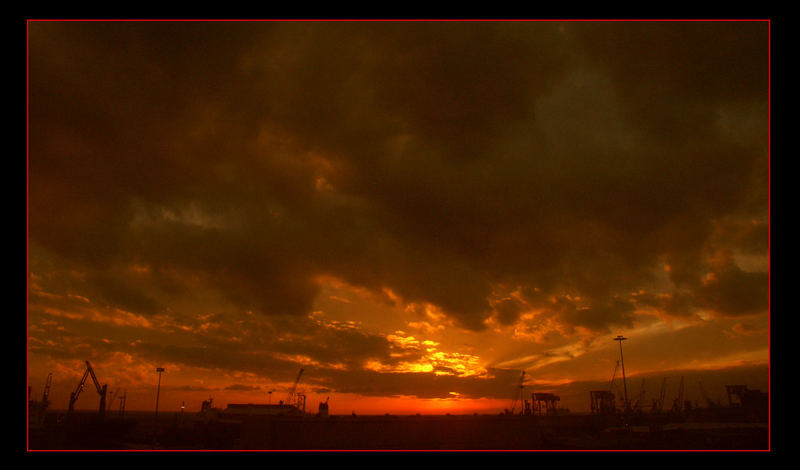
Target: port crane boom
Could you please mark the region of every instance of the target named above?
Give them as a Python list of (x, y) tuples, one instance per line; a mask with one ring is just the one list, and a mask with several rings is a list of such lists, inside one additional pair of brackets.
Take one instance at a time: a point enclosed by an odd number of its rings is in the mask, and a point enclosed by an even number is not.
[(298, 373), (293, 385), (290, 390), (287, 399), (287, 404), (292, 404), (292, 402), (295, 397), (297, 386), (300, 380), (304, 370), (305, 369), (301, 368)]
[(108, 401), (108, 408), (106, 408), (110, 411), (112, 405), (115, 399), (121, 390), (119, 386), (115, 391), (110, 394), (110, 399), (106, 401)]
[(51, 371), (47, 376), (42, 398), (42, 403), (46, 403), (49, 404), (49, 397), (52, 381), (52, 379), (53, 375)]
[(51, 371), (47, 376), (41, 400), (40, 402), (30, 400), (30, 394), (31, 386), (28, 387), (29, 407), (29, 422), (34, 423), (42, 424), (44, 421), (46, 411), (50, 404), (49, 397), (53, 375)]
[(641, 384), (641, 389), (638, 397), (634, 405), (634, 411), (641, 411), (642, 408), (644, 403), (645, 391), (646, 391), (645, 386), (645, 380), (643, 377)]
[(662, 383), (659, 396), (657, 399), (653, 399), (653, 405), (651, 411), (655, 413), (662, 413), (665, 398), (666, 386), (666, 377), (663, 377)]
[(71, 414), (74, 410), (74, 404), (78, 399), (85, 385), (87, 379), (90, 375), (100, 398), (99, 412), (101, 416), (105, 416), (106, 406), (106, 399), (107, 387), (106, 383), (101, 386), (89, 361), (85, 361), (87, 367), (75, 391), (70, 394), (70, 398), (68, 412)]
[(684, 378), (682, 375), (680, 383), (677, 397), (673, 403), (672, 411), (678, 414), (682, 413), (684, 405)]

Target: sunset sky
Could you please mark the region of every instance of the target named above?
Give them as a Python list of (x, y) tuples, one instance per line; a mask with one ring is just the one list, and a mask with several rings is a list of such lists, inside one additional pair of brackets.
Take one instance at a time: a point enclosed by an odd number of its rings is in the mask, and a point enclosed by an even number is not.
[[(511, 406), (522, 370), (527, 392), (554, 392), (573, 411), (588, 411), (590, 390), (608, 388), (620, 350), (613, 338), (622, 333), (629, 395), (638, 396), (644, 378), (649, 398), (656, 395), (665, 376), (671, 401), (683, 375), (690, 400), (724, 397), (724, 384), (743, 384), (766, 391), (769, 384), (769, 22), (553, 22), (549, 21), (363, 22), (134, 22), (28, 21), (28, 251), (27, 366), (32, 398), (40, 398), (47, 374), (53, 372), (52, 408), (64, 410), (89, 361), (109, 391), (126, 390), (128, 410), (154, 409), (158, 367), (164, 367), (159, 409), (196, 411), (210, 396), (221, 409), (228, 403), (275, 403), (285, 397), (300, 368), (309, 412), (329, 396), (331, 413), (497, 413)], [(96, 409), (97, 393), (87, 387), (75, 408)]]

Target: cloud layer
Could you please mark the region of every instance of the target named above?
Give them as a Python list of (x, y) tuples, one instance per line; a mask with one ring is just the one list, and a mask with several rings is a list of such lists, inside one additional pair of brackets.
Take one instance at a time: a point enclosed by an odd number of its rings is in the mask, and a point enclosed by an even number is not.
[[(494, 22), (416, 23), (127, 23), (35, 22), (30, 24), (29, 255), (43, 293), (84, 296), (97, 308), (121, 310), (144, 321), (192, 324), (204, 315), (215, 315), (222, 326), (251, 311), (268, 329), (287, 321), (308, 322), (329, 278), (363, 290), (412, 313), (429, 304), (455, 327), (474, 332), (514, 325), (542, 330), (547, 322), (565, 334), (578, 330), (594, 336), (659, 318), (746, 318), (766, 314), (768, 306), (768, 24), (759, 22), (615, 23)], [(369, 358), (392, 364), (387, 335), (316, 327), (304, 332), (313, 339), (290, 351), (276, 347), (281, 341), (264, 339), (256, 358), (213, 355), (220, 365), (265, 361), (273, 353), (323, 356), (354, 374)], [(202, 352), (166, 341), (150, 353), (194, 357)], [(280, 328), (263, 334), (282, 337)], [(416, 312), (407, 321), (426, 319)]]

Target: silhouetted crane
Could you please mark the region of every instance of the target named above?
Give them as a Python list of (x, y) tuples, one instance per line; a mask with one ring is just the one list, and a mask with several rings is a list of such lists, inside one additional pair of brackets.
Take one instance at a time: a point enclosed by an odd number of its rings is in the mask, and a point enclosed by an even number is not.
[(296, 393), (297, 386), (299, 382), (304, 371), (304, 370), (305, 369), (301, 368), (300, 369), (297, 376), (295, 381), (289, 392), (286, 403), (291, 405), (295, 397)]
[(673, 403), (673, 406), (671, 411), (681, 415), (683, 409), (684, 403), (683, 404), (684, 398), (684, 378), (682, 375), (680, 383), (678, 394), (676, 398)]
[(49, 397), (52, 380), (52, 372), (47, 375), (41, 401), (37, 402), (33, 400), (30, 400), (30, 394), (31, 386), (28, 387), (29, 409), (29, 422), (43, 424), (46, 411), (50, 404)]
[(651, 411), (654, 413), (661, 413), (664, 404), (666, 388), (666, 377), (662, 380), (662, 384), (659, 396), (657, 399), (653, 399), (653, 405)]
[(99, 413), (101, 417), (105, 417), (106, 405), (107, 384), (101, 386), (89, 361), (85, 361), (87, 368), (82, 377), (75, 391), (70, 393), (70, 398), (68, 412), (71, 415), (74, 411), (74, 405), (83, 389), (88, 376), (91, 376), (93, 382), (96, 388), (97, 392), (100, 396)]
[(641, 410), (643, 406), (645, 393), (645, 380), (646, 379), (642, 378), (640, 393), (633, 407), (634, 411), (641, 411)]
[(51, 371), (47, 376), (45, 386), (43, 391), (42, 402), (44, 405), (45, 403), (49, 404), (49, 397), (53, 375)]
[(120, 390), (119, 386), (115, 391), (110, 394), (109, 400), (107, 400), (108, 406), (107, 410), (110, 411), (111, 407), (113, 404), (115, 398), (119, 392)]
[(124, 416), (125, 412), (125, 408), (126, 404), (127, 394), (126, 390), (124, 390), (122, 396), (119, 397), (120, 404), (119, 411), (119, 416)]
[(329, 414), (329, 407), (328, 403), (330, 398), (329, 395), (324, 402), (319, 403), (318, 412), (317, 416), (322, 417), (327, 417)]

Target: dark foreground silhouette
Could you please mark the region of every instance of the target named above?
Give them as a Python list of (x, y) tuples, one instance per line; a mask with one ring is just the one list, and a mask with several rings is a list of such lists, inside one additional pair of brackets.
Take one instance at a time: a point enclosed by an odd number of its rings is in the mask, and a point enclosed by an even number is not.
[(199, 415), (162, 414), (156, 423), (151, 413), (131, 413), (124, 417), (108, 417), (101, 419), (95, 414), (75, 414), (68, 419), (56, 414), (48, 415), (43, 424), (29, 428), (29, 450), (81, 449), (86, 450), (754, 450), (769, 450), (769, 425), (765, 422), (738, 421), (734, 415), (700, 420), (691, 417), (647, 416), (624, 419), (620, 416), (569, 415), (563, 416), (506, 416), (479, 415), (429, 416), (246, 416), (229, 419), (224, 418), (206, 419)]

